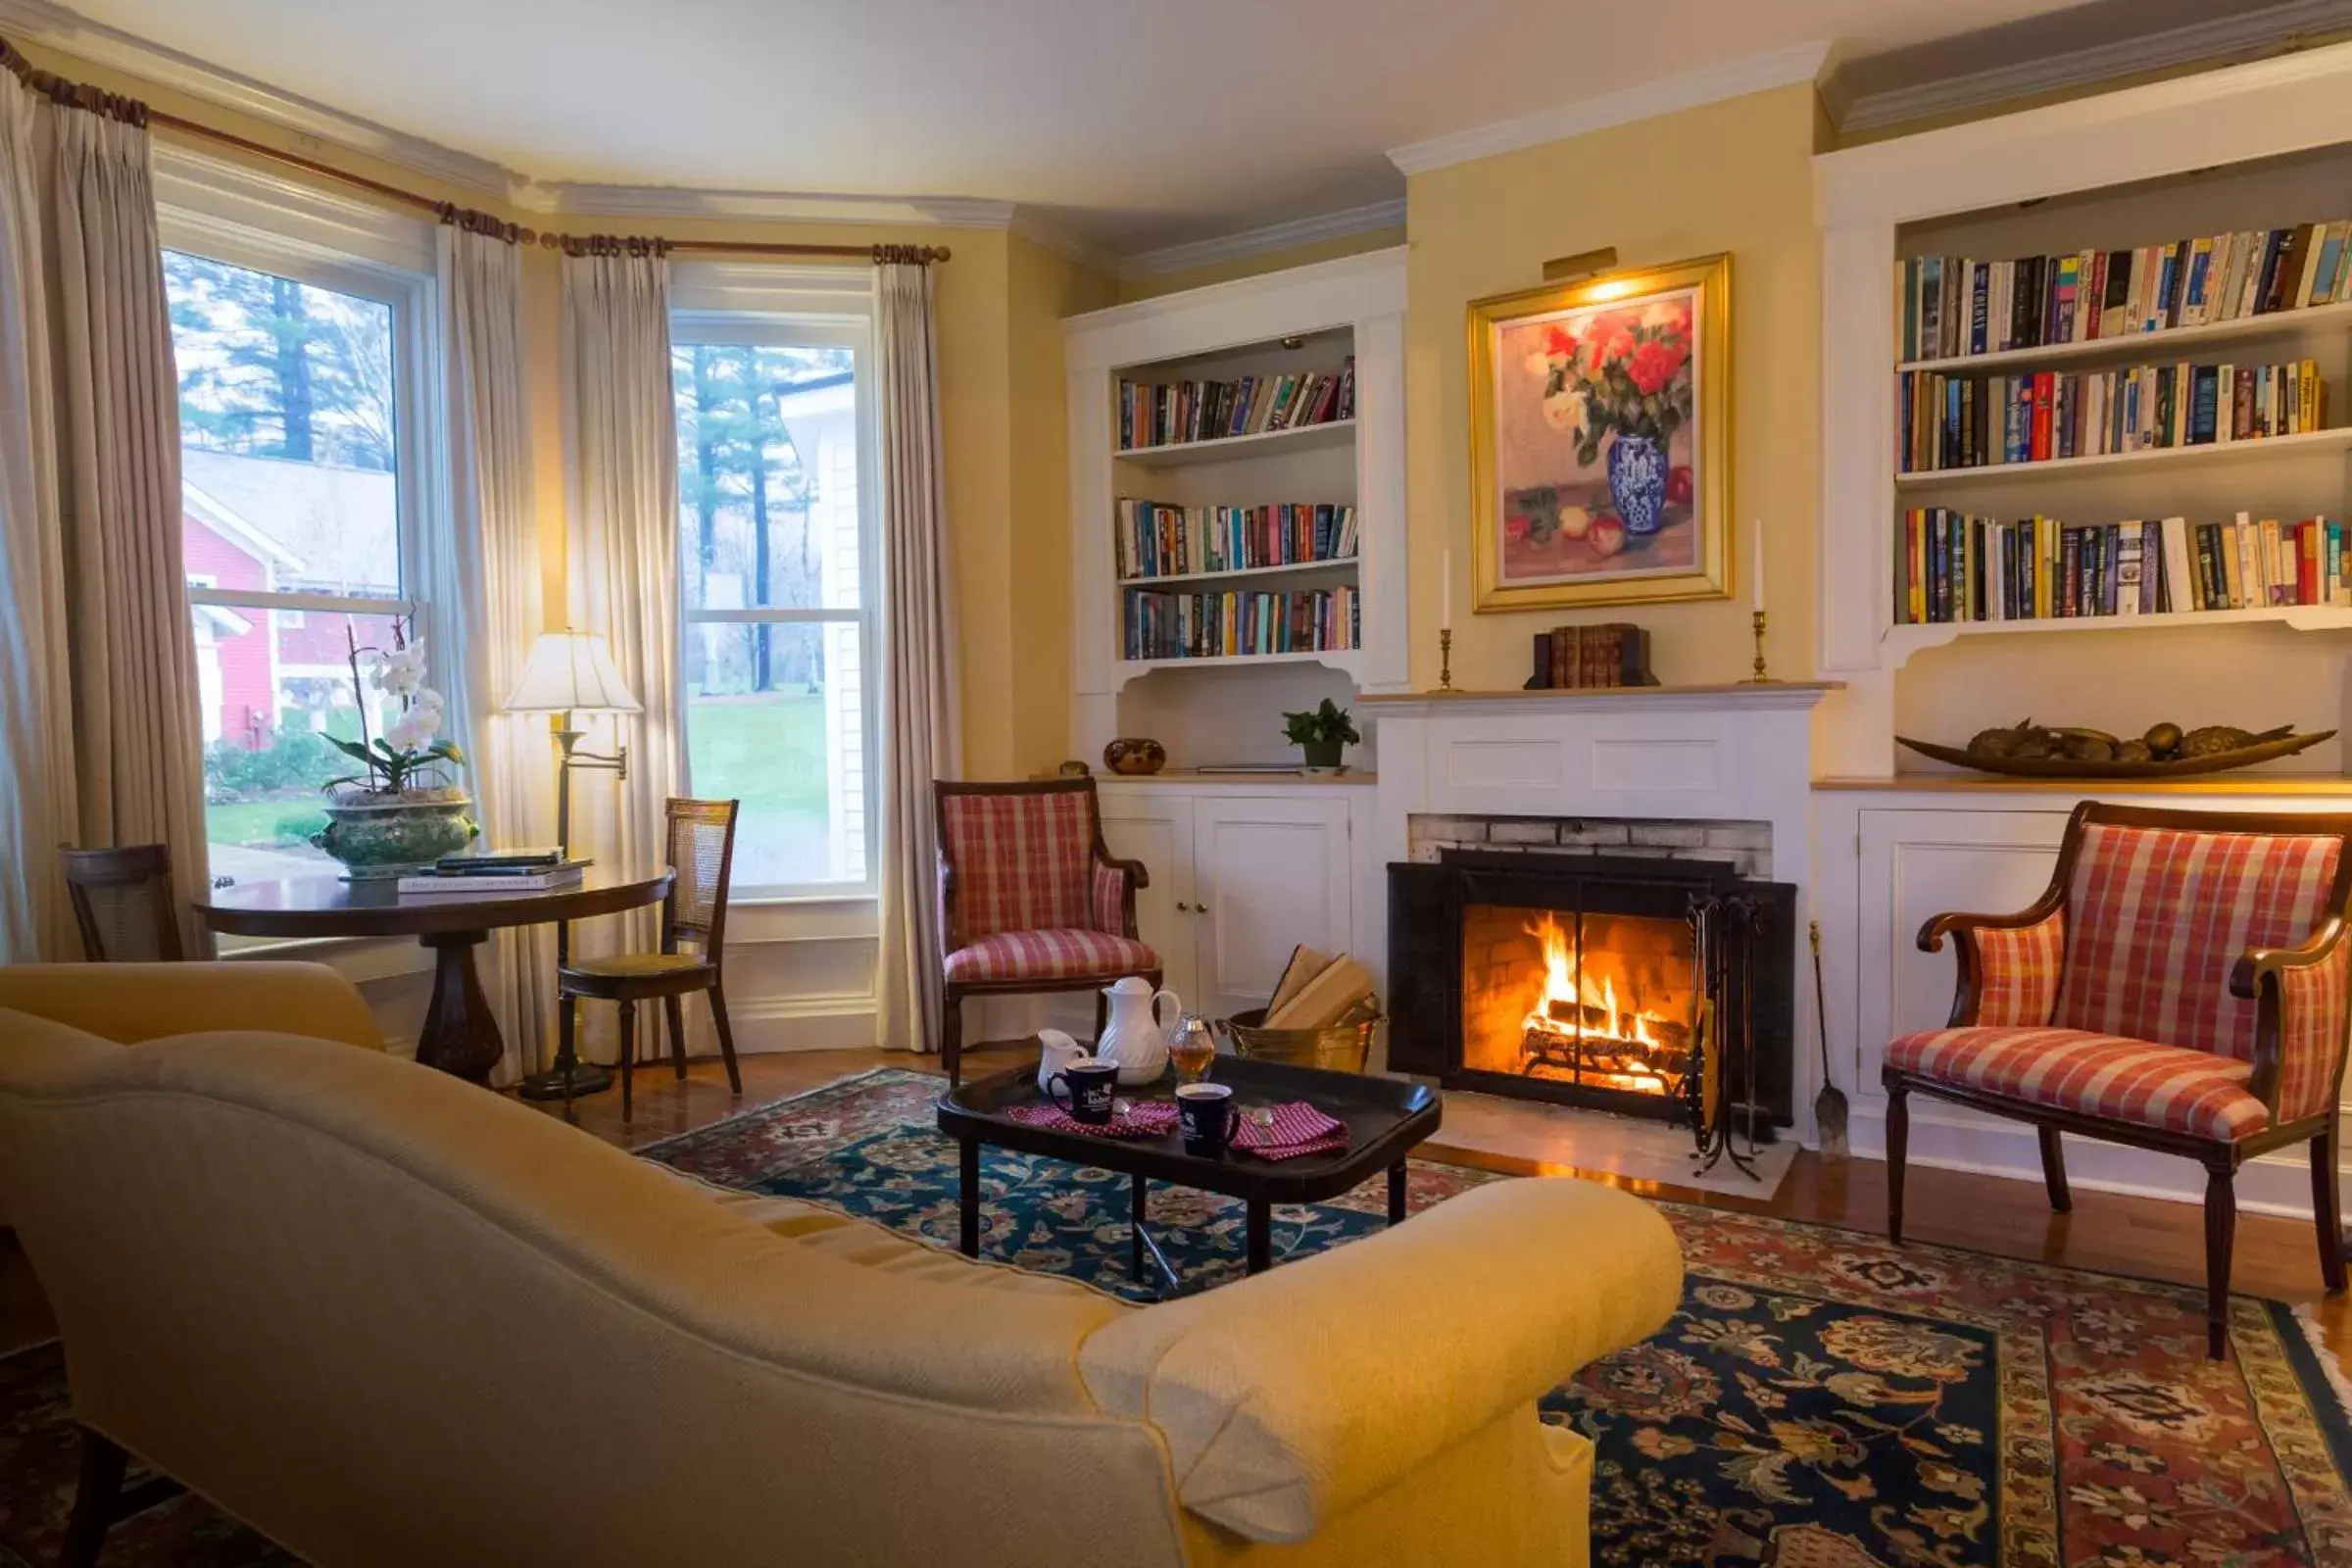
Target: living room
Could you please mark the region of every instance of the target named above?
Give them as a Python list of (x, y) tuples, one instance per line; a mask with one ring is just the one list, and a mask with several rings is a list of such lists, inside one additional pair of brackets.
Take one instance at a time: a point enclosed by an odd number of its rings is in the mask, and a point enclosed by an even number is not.
[(1413, 11), (997, 7), (494, 6), (0, 1), (0, 1563), (569, 1562), (2078, 1564), (2352, 1562), (2352, 1340), (2338, 1159), (2351, 987), (2344, 377), (2352, 376), (2352, 5), (2127, 0)]

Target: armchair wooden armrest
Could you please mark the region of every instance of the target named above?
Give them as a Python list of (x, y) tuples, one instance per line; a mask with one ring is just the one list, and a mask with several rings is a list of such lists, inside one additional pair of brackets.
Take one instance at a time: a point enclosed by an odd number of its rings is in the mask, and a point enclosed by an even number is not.
[(1098, 858), (1098, 864), (1121, 871), (1128, 877), (1130, 890), (1140, 890), (1150, 886), (1148, 873), (1143, 862), (1137, 859), (1121, 859), (1103, 856)]
[(2303, 944), (2293, 948), (2249, 950), (2235, 960), (2230, 978), (2230, 993), (2243, 1000), (2259, 1000), (2262, 980), (2278, 978), (2284, 971), (2311, 967), (2328, 958), (2345, 934), (2345, 920), (2340, 916), (2331, 916)]
[(1929, 953), (1940, 952), (1946, 935), (1971, 935), (1977, 930), (2022, 930), (2037, 925), (2058, 911), (2062, 905), (2062, 890), (2054, 887), (2025, 910), (2002, 914), (1952, 911), (1936, 914), (1924, 922), (1917, 939), (1919, 950)]

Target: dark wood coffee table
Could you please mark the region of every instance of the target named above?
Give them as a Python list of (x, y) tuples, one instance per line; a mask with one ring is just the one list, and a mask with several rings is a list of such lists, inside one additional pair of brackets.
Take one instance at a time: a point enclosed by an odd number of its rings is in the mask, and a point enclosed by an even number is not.
[[(1006, 1111), (1043, 1102), (1033, 1063), (950, 1089), (937, 1102), (937, 1126), (959, 1145), (960, 1249), (968, 1256), (979, 1255), (981, 1188), (979, 1162), (983, 1145), (1054, 1157), (1126, 1174), (1132, 1178), (1131, 1270), (1141, 1282), (1148, 1254), (1172, 1289), (1177, 1275), (1146, 1229), (1148, 1182), (1155, 1179), (1243, 1200), (1247, 1206), (1247, 1270), (1253, 1275), (1271, 1266), (1270, 1206), (1317, 1201), (1346, 1193), (1381, 1169), (1388, 1172), (1388, 1219), (1392, 1225), (1405, 1218), (1405, 1156), (1440, 1128), (1443, 1102), (1436, 1091), (1400, 1080), (1333, 1072), (1218, 1055), (1207, 1077), (1233, 1086), (1241, 1107), (1301, 1099), (1349, 1126), (1347, 1149), (1272, 1161), (1236, 1150), (1215, 1160), (1187, 1154), (1176, 1130), (1154, 1139), (1122, 1139), (1062, 1132), (1014, 1120)], [(1121, 1093), (1126, 1099), (1172, 1099), (1173, 1080)]]

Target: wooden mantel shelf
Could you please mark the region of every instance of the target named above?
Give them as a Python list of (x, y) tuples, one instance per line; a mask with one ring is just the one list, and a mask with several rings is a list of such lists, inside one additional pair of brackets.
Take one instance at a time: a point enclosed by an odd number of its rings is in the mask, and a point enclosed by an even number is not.
[(1749, 681), (1737, 683), (1481, 691), (1366, 692), (1357, 699), (1377, 718), (1437, 718), (1452, 713), (1550, 712), (1589, 706), (1780, 710), (1810, 709), (1844, 684), (1837, 681)]

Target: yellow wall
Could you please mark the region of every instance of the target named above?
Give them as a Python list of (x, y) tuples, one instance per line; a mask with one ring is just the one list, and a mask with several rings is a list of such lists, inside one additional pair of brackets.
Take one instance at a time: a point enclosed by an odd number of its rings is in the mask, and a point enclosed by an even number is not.
[[(557, 232), (659, 233), (673, 239), (868, 244), (877, 238), (949, 247), (954, 255), (937, 273), (945, 487), (956, 585), (967, 775), (1004, 778), (1052, 764), (1066, 751), (1068, 722), (1066, 427), (1058, 316), (1115, 302), (1114, 280), (1000, 230), (666, 219), (655, 223), (535, 215), (70, 55), (35, 47), (24, 51), (40, 66), (142, 100), (173, 115), (412, 191)], [(525, 251), (525, 336), (546, 612), (553, 625), (565, 616), (560, 258), (535, 246)], [(284, 174), (284, 167), (197, 140), (202, 151)]]
[(1404, 244), (1408, 233), (1404, 226), (1391, 226), (1348, 234), (1170, 272), (1121, 278), (1116, 303), (1125, 303)]
[[(1668, 684), (1737, 680), (1748, 674), (1750, 648), (1747, 571), (1750, 520), (1761, 516), (1770, 554), (1770, 663), (1777, 676), (1810, 675), (1813, 656), (1813, 559), (1817, 485), (1818, 273), (1809, 163), (1819, 129), (1814, 91), (1798, 84), (1415, 175), (1408, 180), (1407, 432), (1412, 624), (1437, 626), (1441, 553), (1450, 545), (1454, 564), (1454, 681), (1472, 689), (1515, 688), (1527, 677), (1530, 634), (1558, 623), (1630, 618), (1650, 629), (1655, 672)], [(1545, 260), (1612, 245), (1626, 267), (1732, 252), (1734, 382), (1732, 504), (1739, 541), (1731, 601), (1473, 615), (1465, 305), (1475, 298), (1540, 284)], [(1439, 669), (1435, 638), (1415, 638), (1410, 668), (1415, 685), (1434, 686)]]

